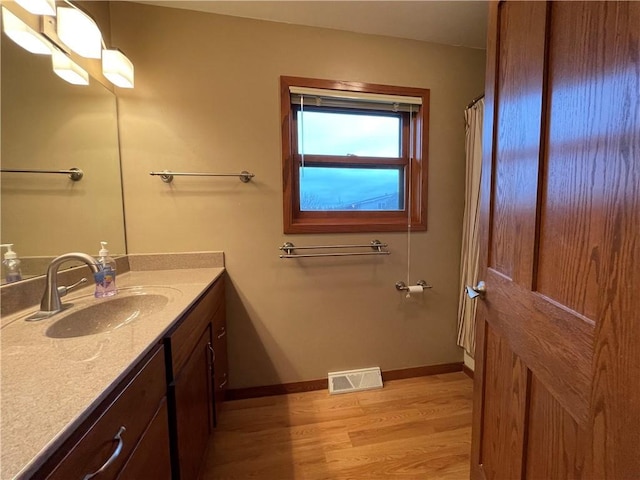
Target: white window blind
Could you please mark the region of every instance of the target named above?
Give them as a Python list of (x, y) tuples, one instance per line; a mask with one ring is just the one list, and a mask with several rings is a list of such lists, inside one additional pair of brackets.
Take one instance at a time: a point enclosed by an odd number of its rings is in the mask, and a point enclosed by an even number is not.
[(422, 97), (417, 97), (383, 94), (379, 94), (341, 90), (319, 89), (314, 88), (290, 86), (291, 103), (297, 105), (301, 104), (322, 107), (345, 108), (401, 112), (415, 112), (422, 103)]

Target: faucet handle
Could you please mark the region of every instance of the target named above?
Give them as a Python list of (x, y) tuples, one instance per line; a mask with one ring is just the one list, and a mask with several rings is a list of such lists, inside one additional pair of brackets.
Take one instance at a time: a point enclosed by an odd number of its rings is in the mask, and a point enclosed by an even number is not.
[(73, 284), (68, 286), (63, 286), (57, 287), (57, 291), (59, 296), (61, 297), (65, 295), (72, 290), (81, 285), (85, 283), (87, 283), (87, 278), (82, 277), (80, 280)]

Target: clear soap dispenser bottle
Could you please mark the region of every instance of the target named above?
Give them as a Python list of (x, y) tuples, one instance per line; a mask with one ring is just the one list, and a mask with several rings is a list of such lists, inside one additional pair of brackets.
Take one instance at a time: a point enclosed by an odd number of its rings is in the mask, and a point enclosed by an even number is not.
[(106, 297), (115, 295), (117, 293), (116, 280), (116, 263), (114, 259), (109, 256), (109, 252), (106, 247), (108, 242), (101, 242), (101, 248), (98, 257), (100, 271), (94, 274), (95, 283), (96, 287), (95, 292), (95, 297), (98, 298)]
[(12, 250), (13, 244), (2, 244), (2, 246), (7, 247), (7, 251), (4, 255), (4, 259), (2, 262), (4, 266), (6, 274), (6, 279), (7, 283), (10, 283), (22, 280), (22, 276), (20, 266), (21, 261), (17, 258), (17, 254)]

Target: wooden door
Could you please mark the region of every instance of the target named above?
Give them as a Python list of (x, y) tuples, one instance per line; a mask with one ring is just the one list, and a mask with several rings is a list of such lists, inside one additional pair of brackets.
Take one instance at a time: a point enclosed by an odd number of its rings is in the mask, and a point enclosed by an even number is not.
[(501, 2), (490, 6), (481, 213), (481, 279), (486, 282), (486, 294), (478, 298), (476, 363), (472, 452), (472, 479), (547, 479), (580, 478), (640, 479), (640, 202), (640, 2)]

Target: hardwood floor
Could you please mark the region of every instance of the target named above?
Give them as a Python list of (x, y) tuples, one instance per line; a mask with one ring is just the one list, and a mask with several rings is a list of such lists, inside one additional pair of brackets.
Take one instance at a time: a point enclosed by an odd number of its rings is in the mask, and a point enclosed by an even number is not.
[(227, 402), (223, 404), (219, 424), (211, 440), (201, 480), (241, 479), (286, 480), (371, 479), (468, 479), (473, 381), (461, 372), (455, 373), (384, 382), (384, 389), (330, 396), (326, 390)]

